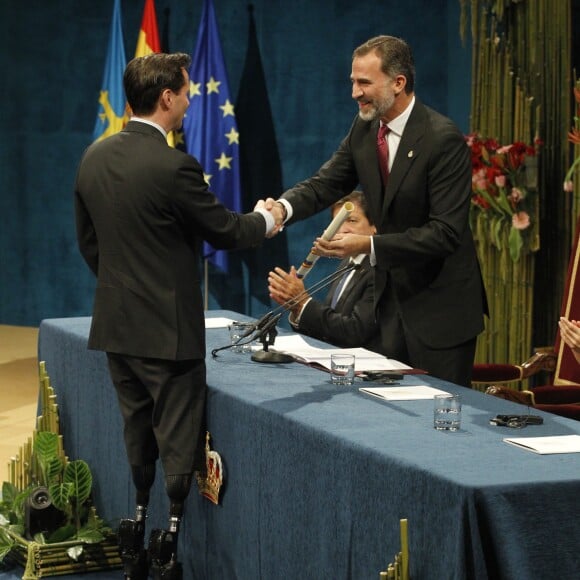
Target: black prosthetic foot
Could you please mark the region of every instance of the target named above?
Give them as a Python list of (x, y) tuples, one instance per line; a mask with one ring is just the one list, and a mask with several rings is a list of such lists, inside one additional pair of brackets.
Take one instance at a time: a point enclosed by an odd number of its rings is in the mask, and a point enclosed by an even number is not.
[(177, 533), (165, 530), (156, 529), (151, 532), (148, 549), (150, 567), (154, 580), (182, 580), (182, 565), (177, 560)]
[(148, 564), (147, 553), (144, 547), (144, 543), (145, 521), (141, 522), (128, 519), (125, 519), (120, 521), (119, 532), (119, 551), (123, 564), (125, 580), (147, 580), (148, 576)]

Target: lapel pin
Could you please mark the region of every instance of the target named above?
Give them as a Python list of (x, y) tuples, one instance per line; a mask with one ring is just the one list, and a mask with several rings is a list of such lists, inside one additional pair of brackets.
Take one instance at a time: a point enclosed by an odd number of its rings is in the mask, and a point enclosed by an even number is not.
[(408, 153), (408, 158), (412, 158), (414, 153), (413, 150), (410, 150)]

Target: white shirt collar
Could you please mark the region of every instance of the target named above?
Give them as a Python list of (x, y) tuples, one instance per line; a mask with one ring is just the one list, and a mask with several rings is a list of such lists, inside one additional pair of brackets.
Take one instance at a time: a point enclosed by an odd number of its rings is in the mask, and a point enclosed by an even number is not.
[(413, 94), (412, 100), (404, 111), (394, 119), (387, 124), (391, 132), (395, 133), (399, 138), (403, 133), (405, 127), (415, 103), (415, 97)]

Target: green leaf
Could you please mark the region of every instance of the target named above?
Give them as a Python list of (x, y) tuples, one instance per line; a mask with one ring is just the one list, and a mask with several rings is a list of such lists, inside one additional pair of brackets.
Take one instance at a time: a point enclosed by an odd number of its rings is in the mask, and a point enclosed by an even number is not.
[(47, 543), (53, 544), (73, 539), (75, 536), (76, 529), (74, 525), (70, 524), (61, 527), (54, 531), (47, 539)]
[(520, 230), (519, 230), (512, 226), (510, 230), (509, 237), (508, 241), (509, 247), (510, 256), (514, 262), (517, 262), (519, 259), (523, 245), (523, 242)]
[(14, 501), (18, 494), (18, 489), (11, 483), (5, 480), (2, 485), (2, 492), (1, 496), (2, 498), (2, 502), (9, 505), (13, 505)]
[(83, 546), (79, 544), (80, 545), (72, 546), (71, 548), (67, 549), (67, 554), (72, 560), (77, 561), (82, 554), (84, 550)]
[(62, 472), (63, 466), (61, 459), (58, 457), (54, 457), (49, 459), (45, 465), (45, 475), (48, 483), (57, 483), (59, 479)]
[(63, 477), (63, 481), (72, 485), (73, 486), (71, 494), (76, 499), (77, 505), (81, 505), (89, 498), (92, 487), (92, 475), (88, 464), (82, 460), (75, 460), (66, 465)]
[(13, 539), (0, 527), (0, 562), (2, 562), (5, 557), (11, 550), (15, 543)]
[(98, 543), (103, 541), (105, 537), (103, 533), (94, 528), (82, 527), (77, 533), (76, 538), (87, 543)]
[(499, 217), (493, 217), (491, 221), (491, 242), (495, 245), (497, 249), (501, 251), (503, 245), (502, 242), (502, 231), (504, 223), (505, 223), (503, 219)]
[(49, 461), (55, 457), (58, 457), (58, 435), (54, 433), (41, 431), (37, 433), (34, 442), (34, 453), (37, 459), (45, 466)]
[(65, 513), (70, 514), (71, 510), (70, 499), (73, 492), (73, 483), (63, 483), (61, 484), (52, 484), (49, 488), (49, 492), (54, 506)]

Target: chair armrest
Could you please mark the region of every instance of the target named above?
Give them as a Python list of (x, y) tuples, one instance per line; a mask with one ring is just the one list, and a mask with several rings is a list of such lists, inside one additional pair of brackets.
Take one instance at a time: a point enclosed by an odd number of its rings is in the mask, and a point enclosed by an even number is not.
[(534, 392), (528, 390), (518, 391), (508, 387), (494, 386), (489, 386), (485, 391), (485, 393), (510, 401), (533, 407), (535, 404)]
[(472, 382), (477, 383), (494, 383), (498, 382), (505, 383), (524, 380), (536, 374), (541, 371), (554, 372), (556, 367), (557, 356), (552, 347), (543, 347), (536, 349), (534, 353), (530, 358), (520, 365), (510, 364), (478, 363), (473, 365)]

